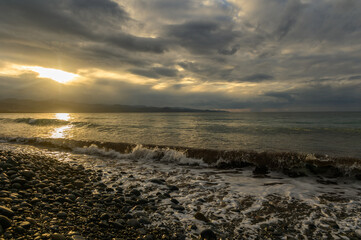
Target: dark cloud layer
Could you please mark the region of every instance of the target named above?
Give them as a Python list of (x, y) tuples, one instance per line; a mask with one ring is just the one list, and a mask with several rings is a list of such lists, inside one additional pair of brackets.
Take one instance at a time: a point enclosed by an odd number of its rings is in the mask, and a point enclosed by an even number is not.
[[(361, 110), (361, 43), (361, 0), (321, 0), (317, 1), (303, 0), (183, 0), (56, 0), (52, 1), (32, 0), (0, 1), (0, 98), (10, 97), (47, 98), (52, 88), (57, 98), (66, 98), (82, 101), (94, 101), (113, 103), (180, 106), (206, 108), (241, 108), (257, 110), (273, 109), (297, 111), (306, 110)], [(41, 79), (35, 74), (21, 72), (16, 75), (7, 70), (12, 64), (56, 68), (81, 74), (86, 72), (83, 82), (66, 85), (61, 85), (48, 79)], [(109, 75), (89, 74), (96, 71)]]

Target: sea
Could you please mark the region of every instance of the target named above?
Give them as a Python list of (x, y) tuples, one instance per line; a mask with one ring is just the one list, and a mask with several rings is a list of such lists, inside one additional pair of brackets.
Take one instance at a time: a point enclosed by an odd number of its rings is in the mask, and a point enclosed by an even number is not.
[[(178, 190), (169, 193), (170, 198), (161, 199), (158, 212), (148, 216), (156, 226), (179, 226), (186, 229), (187, 239), (196, 239), (202, 229), (210, 228), (224, 239), (260, 239), (265, 230), (273, 231), (270, 239), (361, 239), (361, 112), (283, 113), (263, 113), (193, 112), (187, 113), (0, 113), (0, 150), (13, 151), (22, 153), (47, 155), (72, 164), (81, 164), (87, 168), (105, 173), (100, 181), (114, 188), (114, 178), (126, 189), (138, 188), (144, 197), (156, 196), (164, 188), (149, 180), (157, 178), (170, 185), (177, 186)], [(175, 210), (171, 199), (175, 199), (185, 208), (181, 211)], [(200, 212), (210, 220), (206, 222), (194, 217), (196, 212)]]
[(325, 113), (230, 113), (216, 112), (214, 113), (89, 113), (13, 114), (0, 114), (0, 137), (45, 138), (57, 138), (85, 141), (120, 142), (124, 143), (178, 146), (193, 148), (224, 150), (244, 150), (284, 152), (315, 153), (326, 154), (334, 156), (355, 157), (361, 157), (361, 112)]

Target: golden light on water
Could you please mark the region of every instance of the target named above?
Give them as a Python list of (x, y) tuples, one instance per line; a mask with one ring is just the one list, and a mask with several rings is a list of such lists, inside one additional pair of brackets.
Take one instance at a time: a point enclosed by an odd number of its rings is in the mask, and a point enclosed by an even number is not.
[(63, 126), (61, 127), (55, 128), (50, 137), (53, 138), (65, 138), (68, 134), (67, 135), (68, 129), (69, 131), (72, 127), (72, 125), (65, 125), (67, 126)]
[(70, 118), (70, 114), (68, 113), (56, 113), (55, 116), (56, 119), (61, 120), (68, 121)]
[[(69, 125), (58, 127), (53, 130), (50, 135), (51, 138), (64, 138), (68, 136), (70, 128), (71, 130), (73, 126), (70, 123)], [(69, 113), (56, 113), (55, 115), (55, 119), (65, 121), (69, 121), (71, 117)]]
[(30, 66), (28, 67), (23, 67), (23, 69), (27, 69), (35, 72), (39, 74), (38, 76), (42, 78), (48, 78), (60, 83), (62, 83), (64, 84), (71, 81), (77, 77), (79, 75), (56, 69), (40, 67), (36, 66)]

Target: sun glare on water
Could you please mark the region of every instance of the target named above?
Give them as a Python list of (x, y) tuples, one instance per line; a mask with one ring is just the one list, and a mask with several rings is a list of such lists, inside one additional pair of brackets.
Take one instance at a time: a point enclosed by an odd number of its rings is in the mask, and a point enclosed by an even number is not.
[(22, 68), (27, 69), (35, 72), (39, 74), (38, 76), (42, 78), (49, 78), (60, 83), (66, 83), (78, 77), (78, 75), (76, 74), (71, 73), (56, 69), (40, 67), (35, 66), (37, 67), (24, 67)]

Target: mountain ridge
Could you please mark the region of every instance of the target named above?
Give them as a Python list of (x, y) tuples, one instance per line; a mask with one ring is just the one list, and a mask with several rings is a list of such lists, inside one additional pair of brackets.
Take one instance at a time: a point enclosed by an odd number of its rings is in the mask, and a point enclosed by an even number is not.
[(9, 98), (0, 100), (0, 113), (57, 113), (61, 112), (74, 113), (115, 113), (128, 112), (133, 113), (140, 112), (138, 113), (175, 112), (223, 112), (225, 111), (211, 110), (204, 110), (188, 108), (176, 107), (158, 107), (138, 105), (105, 104), (96, 104), (73, 102), (64, 101), (56, 100), (33, 100), (19, 99)]

